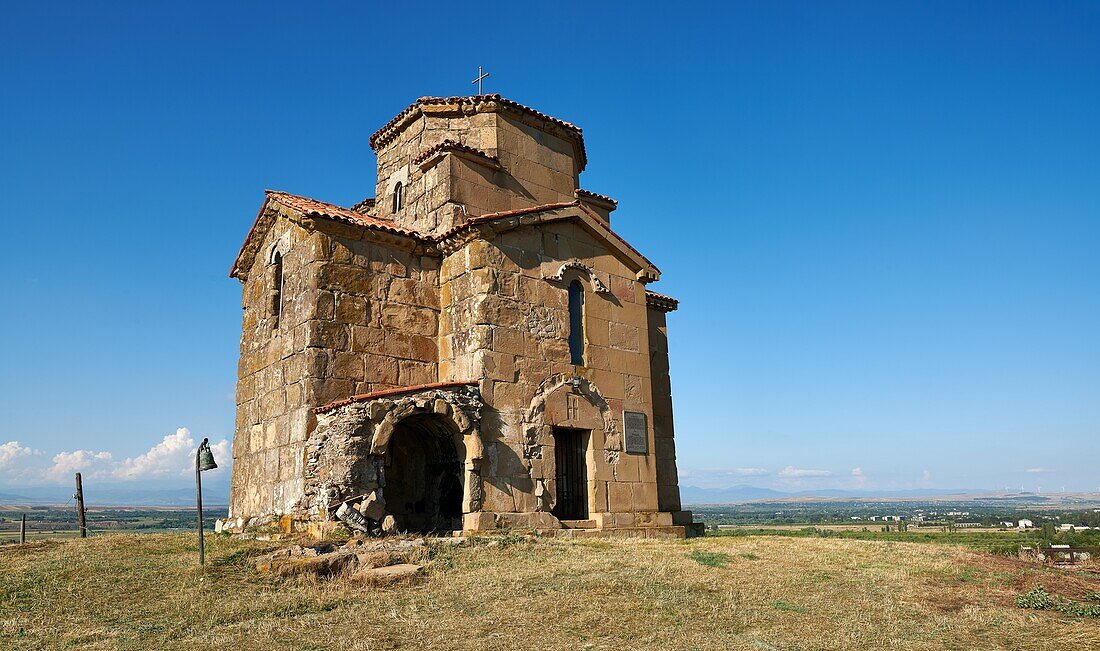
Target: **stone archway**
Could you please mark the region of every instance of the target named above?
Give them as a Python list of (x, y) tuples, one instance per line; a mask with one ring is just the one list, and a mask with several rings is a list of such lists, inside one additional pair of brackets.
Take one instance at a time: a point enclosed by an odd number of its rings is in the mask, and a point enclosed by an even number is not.
[[(399, 528), (411, 530), (432, 530), (455, 526), (455, 490), (461, 496), (456, 519), (481, 510), (483, 491), (481, 465), (484, 453), (480, 430), (482, 403), (476, 385), (456, 383), (407, 391), (394, 390), (365, 395), (318, 411), (318, 426), (307, 441), (305, 453), (304, 495), (296, 509), (298, 518), (331, 522), (341, 504), (353, 504), (364, 499), (380, 500), (382, 512), (368, 516), (379, 521), (384, 515), (405, 516), (406, 523), (395, 522)], [(397, 479), (396, 496), (388, 484), (391, 477)], [(393, 509), (385, 503), (396, 498)], [(417, 445), (427, 446), (417, 452)]]
[(462, 529), (465, 447), (459, 434), (448, 420), (434, 414), (409, 416), (398, 423), (390, 440), (384, 456), (382, 490), (387, 514), (393, 516), (397, 531), (428, 533)]
[(611, 406), (593, 382), (584, 377), (555, 374), (540, 385), (524, 415), (522, 425), (524, 436), (523, 451), (524, 463), (530, 473), (534, 485), (542, 484), (545, 488), (545, 497), (540, 502), (540, 510), (550, 511), (554, 510), (559, 476), (556, 456), (558, 441), (555, 430), (580, 430), (588, 433), (584, 438), (587, 473), (594, 473), (598, 467), (607, 467), (613, 472), (620, 459), (622, 440)]

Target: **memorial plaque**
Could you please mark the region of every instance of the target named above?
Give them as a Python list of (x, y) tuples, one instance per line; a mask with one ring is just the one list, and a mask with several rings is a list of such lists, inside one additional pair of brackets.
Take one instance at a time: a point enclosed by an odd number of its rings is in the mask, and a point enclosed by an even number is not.
[(634, 453), (645, 454), (648, 450), (648, 439), (646, 414), (642, 412), (624, 411), (625, 449), (626, 453)]

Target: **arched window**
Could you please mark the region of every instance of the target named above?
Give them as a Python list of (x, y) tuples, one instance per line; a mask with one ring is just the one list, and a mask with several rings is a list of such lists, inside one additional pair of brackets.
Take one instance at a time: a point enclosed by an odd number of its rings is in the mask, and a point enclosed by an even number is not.
[(284, 286), (283, 261), (281, 253), (277, 251), (273, 254), (271, 261), (273, 269), (272, 278), (272, 287), (270, 292), (271, 302), (271, 311), (273, 319), (273, 326), (278, 327), (282, 310), (282, 301)]
[(395, 213), (399, 212), (403, 206), (403, 184), (399, 182), (394, 186), (393, 193), (393, 198), (392, 202), (393, 208), (392, 212)]
[(569, 347), (572, 365), (584, 365), (585, 342), (583, 309), (584, 297), (583, 287), (579, 280), (575, 280), (569, 285), (568, 292), (569, 326)]

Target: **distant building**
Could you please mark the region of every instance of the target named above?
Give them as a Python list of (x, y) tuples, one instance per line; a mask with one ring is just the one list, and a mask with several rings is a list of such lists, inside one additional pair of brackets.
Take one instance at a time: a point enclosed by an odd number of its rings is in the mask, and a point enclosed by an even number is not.
[(1022, 529), (1029, 528), (1033, 528), (1034, 526), (1033, 522), (1028, 519), (1020, 519), (1018, 522), (1018, 528)]
[(1077, 525), (1066, 523), (1064, 523), (1059, 526), (1059, 531), (1082, 531), (1091, 529), (1087, 526)]

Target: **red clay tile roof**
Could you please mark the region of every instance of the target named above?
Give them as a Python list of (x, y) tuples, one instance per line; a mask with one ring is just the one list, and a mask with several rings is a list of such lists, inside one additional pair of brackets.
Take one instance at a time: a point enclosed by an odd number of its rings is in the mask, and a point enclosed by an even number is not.
[(360, 213), (355, 210), (280, 191), (267, 189), (265, 193), (266, 197), (252, 225), (230, 270), (229, 277), (236, 277), (240, 270), (240, 265), (268, 206), (272, 201), (310, 217), (318, 217), (352, 225), (360, 226), (423, 240), (430, 239), (417, 232), (398, 226), (391, 221)]
[(445, 239), (469, 227), (502, 219), (573, 207), (577, 207), (584, 211), (592, 217), (594, 222), (608, 235), (631, 251), (659, 274), (659, 270), (650, 260), (604, 223), (603, 219), (584, 206), (579, 199), (571, 201), (551, 203), (470, 217), (467, 222), (451, 229), (436, 238), (436, 241)]
[(632, 251), (659, 273), (659, 269), (645, 256), (614, 231), (597, 215), (593, 215), (592, 211), (581, 205), (580, 207), (594, 217), (596, 223), (612, 237), (616, 239), (631, 251)]
[(485, 214), (471, 217), (469, 221), (472, 223), (480, 223), (504, 218), (554, 210), (570, 207), (574, 207), (578, 206), (578, 201), (567, 201), (544, 204), (498, 212)]
[(371, 197), (362, 200), (352, 206), (352, 210), (360, 214), (365, 215), (369, 214), (370, 210), (375, 206), (376, 202), (375, 197)]
[(285, 206), (308, 216), (324, 218), (339, 222), (387, 231), (396, 234), (419, 238), (424, 237), (417, 232), (396, 225), (393, 221), (359, 213), (353, 209), (343, 207), (309, 198), (280, 191), (265, 190), (268, 197)]
[(355, 395), (325, 404), (314, 409), (314, 413), (323, 413), (350, 404), (367, 401), (379, 398), (428, 390), (452, 388), (477, 385), (477, 381), (451, 381), (425, 384), (382, 390), (369, 393)]
[(266, 190), (266, 198), (230, 270), (230, 277), (236, 277), (239, 271), (240, 264), (269, 203), (273, 201), (307, 216), (324, 218), (339, 222), (392, 233), (431, 243), (442, 241), (463, 230), (472, 226), (507, 218), (576, 207), (589, 214), (601, 230), (635, 254), (655, 271), (660, 271), (651, 261), (603, 222), (603, 219), (584, 206), (580, 200), (551, 203), (475, 216), (471, 216), (467, 222), (453, 228), (438, 236), (433, 236), (397, 226), (393, 221), (359, 213), (355, 210), (276, 190)]
[(668, 312), (676, 310), (680, 301), (669, 296), (646, 290), (646, 300), (647, 306), (661, 312)]
[(430, 158), (435, 154), (442, 151), (453, 151), (462, 152), (479, 156), (499, 165), (499, 159), (495, 156), (476, 148), (468, 146), (450, 139), (447, 139), (442, 142), (426, 150), (414, 158), (413, 165), (419, 165)]
[(578, 188), (574, 193), (578, 198), (585, 197), (608, 203), (613, 206), (617, 206), (617, 200), (605, 195), (598, 194), (587, 190)]
[(466, 222), (453, 227), (436, 238), (438, 240), (444, 240), (458, 232), (477, 224), (490, 222), (494, 220), (561, 209), (578, 206), (578, 201), (570, 201), (536, 205), (523, 208), (474, 216), (470, 216)]
[(424, 106), (433, 106), (452, 104), (476, 104), (494, 102), (518, 112), (549, 122), (572, 133), (576, 140), (579, 148), (578, 168), (583, 171), (587, 161), (582, 132), (579, 127), (571, 123), (540, 112), (532, 108), (496, 94), (484, 94), (482, 95), (442, 97), (421, 97), (400, 112), (370, 137), (369, 144), (375, 150), (389, 141), (388, 133), (412, 112), (419, 110)]

